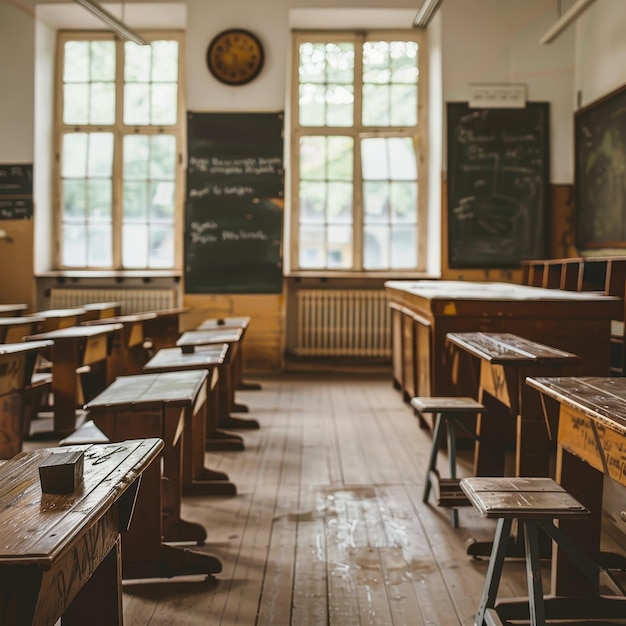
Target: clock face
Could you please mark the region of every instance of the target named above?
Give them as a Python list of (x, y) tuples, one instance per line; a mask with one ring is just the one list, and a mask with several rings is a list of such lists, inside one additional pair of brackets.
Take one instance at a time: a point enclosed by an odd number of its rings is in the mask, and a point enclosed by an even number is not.
[(218, 34), (210, 43), (207, 52), (207, 65), (212, 74), (221, 82), (232, 85), (239, 85), (247, 83), (254, 79), (260, 72), (263, 66), (264, 58), (263, 48), (258, 38), (250, 32), (242, 29), (229, 29)]

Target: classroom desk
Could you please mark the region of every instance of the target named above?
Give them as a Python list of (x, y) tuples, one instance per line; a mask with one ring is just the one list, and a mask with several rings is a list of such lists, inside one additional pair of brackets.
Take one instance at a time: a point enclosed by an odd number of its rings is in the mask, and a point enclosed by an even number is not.
[(207, 371), (185, 371), (120, 377), (85, 406), (88, 416), (111, 441), (119, 441), (129, 438), (157, 436), (164, 440), (163, 463), (163, 494), (158, 480), (152, 482), (150, 502), (145, 505), (152, 511), (144, 514), (150, 519), (145, 523), (155, 526), (155, 517), (159, 518), (158, 529), (140, 529), (133, 538), (135, 552), (124, 559), (124, 577), (138, 578), (162, 576), (165, 571), (174, 571), (173, 576), (195, 573), (212, 574), (221, 570), (221, 563), (213, 556), (163, 545), (161, 541), (203, 543), (206, 538), (206, 530), (202, 525), (181, 519), (182, 459), (185, 418), (187, 411), (197, 413), (206, 401)]
[[(527, 376), (544, 376), (575, 375), (580, 371), (581, 360), (579, 356), (508, 333), (465, 332), (447, 334), (447, 342), (453, 352), (451, 360), (454, 364), (453, 378), (473, 376), (478, 382), (478, 399), (488, 410), (476, 418), (476, 431), (478, 438), (474, 446), (474, 476), (505, 476), (505, 455), (508, 448), (514, 445), (515, 455), (514, 477), (549, 477), (551, 460), (555, 445), (550, 439), (538, 394), (524, 383)], [(467, 553), (474, 556), (490, 556), (493, 542), (474, 542), (467, 545)], [(508, 556), (524, 556), (523, 537), (515, 536), (515, 541), (509, 542)], [(543, 547), (549, 548), (549, 543), (544, 543)]]
[(33, 314), (45, 320), (41, 323), (40, 332), (46, 332), (71, 327), (79, 324), (86, 312), (83, 307), (72, 308), (50, 309), (36, 312)]
[[(163, 444), (158, 438), (104, 445), (41, 449), (18, 455), (0, 466), (0, 623), (15, 626), (38, 625), (52, 626), (62, 617), (63, 626), (115, 626), (123, 624), (120, 567), (120, 536), (130, 525), (141, 476), (158, 456)], [(82, 486), (72, 494), (42, 494), (38, 468), (52, 453), (84, 450), (84, 468)]]
[(82, 317), (82, 322), (98, 319), (102, 319), (121, 315), (121, 310), (122, 306), (121, 302), (112, 301), (110, 302), (97, 302), (80, 305), (86, 312)]
[(92, 326), (111, 324), (121, 325), (121, 329), (114, 334), (112, 349), (110, 357), (107, 362), (107, 378), (109, 383), (113, 382), (117, 376), (126, 375), (133, 375), (141, 373), (147, 360), (147, 353), (144, 346), (146, 338), (145, 324), (156, 318), (156, 313), (148, 312), (126, 315), (120, 315), (87, 321), (80, 324), (86, 326)]
[(259, 390), (263, 387), (258, 383), (251, 383), (243, 380), (243, 341), (251, 320), (249, 316), (235, 316), (231, 317), (210, 318), (203, 321), (195, 330), (209, 330), (233, 328), (241, 328), (243, 332), (242, 335), (235, 366), (235, 374), (236, 378), (234, 385), (234, 390)]
[(23, 337), (38, 332), (40, 324), (44, 322), (44, 318), (36, 316), (28, 316), (10, 317), (0, 317), (0, 343), (12, 343), (22, 341)]
[(29, 307), (25, 304), (20, 303), (18, 304), (0, 304), (0, 317), (9, 316), (19, 316)]
[[(228, 414), (230, 403), (228, 388), (228, 372), (230, 365), (231, 348), (228, 343), (197, 347), (193, 353), (184, 353), (180, 347), (160, 349), (144, 366), (144, 371), (149, 373), (206, 369), (211, 377), (211, 372), (215, 372), (217, 380), (215, 386), (210, 385), (209, 396), (207, 407), (206, 432), (206, 451), (243, 450), (244, 446), (243, 438), (239, 435), (219, 429), (220, 416)], [(198, 444), (194, 436), (194, 446)]]
[(406, 401), (415, 396), (475, 395), (476, 387), (461, 388), (452, 382), (450, 357), (445, 348), (446, 335), (451, 332), (508, 332), (579, 355), (582, 359), (581, 375), (608, 375), (610, 370), (611, 319), (621, 319), (623, 303), (620, 298), (588, 292), (571, 292), (505, 283), (424, 280), (420, 281), (389, 281), (385, 283), (391, 307), (393, 348), (393, 384), (401, 390)]
[[(626, 485), (626, 377), (528, 377), (525, 382), (540, 393), (546, 421), (557, 441), (556, 480), (592, 513), (586, 520), (570, 521), (562, 520), (559, 527), (585, 555), (598, 562), (600, 552), (603, 480), (605, 474), (622, 485)], [(588, 596), (590, 584), (571, 563), (562, 552), (558, 551), (553, 556), (551, 587), (553, 595)], [(626, 616), (626, 603), (620, 615)]]
[(116, 324), (103, 324), (92, 326), (75, 326), (28, 336), (26, 340), (53, 340), (51, 351), (52, 371), (52, 391), (54, 398), (54, 433), (61, 437), (75, 431), (75, 424), (78, 390), (78, 378), (76, 370), (85, 365), (101, 369), (100, 387), (106, 386), (106, 363), (112, 347), (113, 333), (123, 327)]
[(161, 349), (175, 346), (180, 333), (180, 316), (185, 313), (189, 309), (180, 307), (182, 308), (164, 309), (152, 311), (157, 315), (154, 319), (148, 320), (144, 323), (144, 330), (147, 339), (151, 340), (152, 346), (152, 352), (155, 353)]
[(21, 451), (24, 438), (28, 435), (29, 425), (26, 413), (27, 398), (26, 393), (31, 381), (37, 358), (42, 351), (52, 346), (52, 341), (33, 341), (0, 345), (0, 459), (10, 459)]
[(241, 410), (243, 406), (235, 403), (235, 387), (237, 379), (237, 360), (239, 356), (239, 351), (244, 333), (244, 329), (240, 327), (222, 328), (218, 327), (205, 330), (192, 330), (182, 333), (176, 342), (176, 346), (180, 347), (185, 354), (192, 353), (199, 347), (227, 343), (230, 347), (231, 352), (230, 356), (229, 367), (225, 370), (226, 384), (220, 388), (220, 414), (218, 422), (220, 428), (229, 429), (245, 428), (256, 429), (260, 427), (258, 421), (253, 419), (243, 419), (230, 415), (231, 411)]

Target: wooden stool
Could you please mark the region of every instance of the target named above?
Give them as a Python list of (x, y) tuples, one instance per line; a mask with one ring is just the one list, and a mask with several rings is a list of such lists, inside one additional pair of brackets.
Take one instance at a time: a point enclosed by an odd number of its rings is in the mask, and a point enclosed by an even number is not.
[[(494, 518), (498, 521), (483, 592), (476, 617), (475, 626), (505, 624), (495, 607), (495, 603), (513, 520), (517, 520), (523, 530), (525, 547), (528, 599), (523, 602), (523, 615), (509, 619), (528, 619), (533, 626), (545, 625), (546, 615), (542, 586), (539, 549), (538, 528), (542, 529), (567, 552), (571, 559), (592, 578), (597, 575), (598, 567), (593, 564), (569, 542), (565, 536), (553, 523), (554, 519), (588, 516), (590, 512), (555, 481), (549, 478), (531, 477), (516, 478), (500, 477), (473, 477), (461, 479), (460, 486), (470, 502), (483, 518)], [(560, 597), (559, 609), (567, 605)], [(549, 620), (557, 616), (548, 615)]]
[[(422, 501), (427, 503), (432, 487), (434, 489), (438, 506), (451, 507), (451, 521), (454, 528), (458, 527), (458, 512), (456, 507), (463, 506), (469, 506), (469, 502), (459, 487), (459, 481), (456, 477), (456, 425), (460, 426), (464, 430), (475, 440), (477, 435), (470, 431), (460, 418), (463, 414), (474, 413), (481, 413), (486, 410), (484, 406), (472, 398), (468, 397), (413, 397), (410, 404), (422, 420), (424, 414), (436, 414), (435, 424), (433, 432), (431, 453), (426, 476)], [(447, 437), (450, 478), (446, 479), (441, 478), (436, 468), (439, 449), (439, 441), (444, 422), (447, 430)]]

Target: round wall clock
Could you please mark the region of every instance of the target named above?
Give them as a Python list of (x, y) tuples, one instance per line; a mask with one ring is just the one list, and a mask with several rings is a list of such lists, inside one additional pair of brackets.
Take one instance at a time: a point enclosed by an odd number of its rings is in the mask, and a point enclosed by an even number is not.
[(240, 29), (228, 29), (217, 34), (211, 41), (207, 50), (206, 60), (208, 68), (215, 78), (226, 84), (233, 85), (241, 85), (252, 81), (261, 71), (264, 61), (264, 54), (262, 44), (254, 34), (246, 30)]

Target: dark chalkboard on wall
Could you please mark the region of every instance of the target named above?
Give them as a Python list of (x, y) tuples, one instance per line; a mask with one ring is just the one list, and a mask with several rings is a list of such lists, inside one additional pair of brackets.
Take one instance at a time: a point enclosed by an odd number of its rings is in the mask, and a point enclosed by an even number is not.
[(519, 266), (520, 261), (545, 257), (549, 240), (548, 225), (549, 173), (549, 103), (527, 103), (526, 107), (517, 109), (471, 108), (464, 102), (447, 103), (448, 239), (449, 263), (450, 268), (510, 268)]
[(579, 250), (599, 248), (626, 248), (626, 86), (575, 112), (575, 180), (576, 242)]
[(283, 172), (283, 113), (188, 113), (188, 159), (185, 222), (185, 292), (190, 293), (280, 293), (282, 289), (282, 244), (284, 177)]
[(33, 191), (32, 187), (33, 181), (33, 169), (32, 164), (0, 164), (0, 219), (4, 220), (23, 219), (27, 219), (32, 218), (33, 212)]

